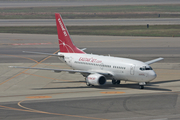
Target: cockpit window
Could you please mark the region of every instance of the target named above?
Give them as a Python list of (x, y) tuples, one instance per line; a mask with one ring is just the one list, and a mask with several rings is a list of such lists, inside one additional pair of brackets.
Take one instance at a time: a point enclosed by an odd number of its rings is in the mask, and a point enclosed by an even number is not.
[(154, 70), (149, 66), (147, 67), (145, 66), (141, 67), (140, 68), (141, 71), (148, 70)]

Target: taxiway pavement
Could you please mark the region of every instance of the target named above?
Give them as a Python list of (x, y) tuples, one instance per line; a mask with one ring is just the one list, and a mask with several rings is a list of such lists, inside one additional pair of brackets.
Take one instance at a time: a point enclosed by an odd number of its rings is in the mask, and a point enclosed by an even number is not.
[(25, 7), (44, 7), (63, 6), (89, 6), (106, 5), (142, 5), (147, 4), (145, 5), (160, 4), (180, 4), (180, 1), (178, 0), (170, 0), (172, 1), (166, 0), (150, 0), (152, 1), (146, 0), (135, 0), (137, 1), (131, 0), (104, 0), (73, 0), (63, 1), (65, 0), (60, 0), (58, 1), (50, 1), (52, 2), (46, 1), (14, 1), (0, 1), (0, 8), (8, 8)]
[[(70, 37), (72, 37), (74, 44), (78, 46), (80, 48), (87, 48), (86, 52), (89, 53), (99, 54), (104, 55), (109, 55), (121, 57), (127, 57), (137, 59), (143, 61), (147, 61), (153, 59), (157, 57), (162, 57), (166, 58), (160, 63), (177, 63), (179, 62), (180, 54), (180, 46), (179, 37), (137, 37), (115, 36), (93, 36), (73, 35)], [(57, 40), (57, 35), (34, 34), (12, 34), (0, 33), (1, 38), (0, 39), (1, 40), (0, 47), (0, 54), (4, 54), (11, 55), (15, 55), (23, 57), (31, 58), (37, 61), (39, 61), (46, 56), (23, 53), (22, 51), (32, 51), (41, 52), (52, 53), (59, 49), (58, 43)], [(16, 57), (7, 56), (3, 56), (1, 55), (0, 58), (1, 59), (0, 63), (30, 63), (35, 62), (29, 59), (24, 59)], [(56, 57), (52, 57), (43, 62), (53, 63), (56, 63), (60, 62)]]
[[(144, 25), (146, 26), (147, 24), (152, 25), (179, 25), (180, 23), (180, 18), (146, 18), (128, 19), (124, 18), (122, 19), (64, 19), (65, 24), (69, 26), (95, 26), (118, 25)], [(0, 26), (55, 26), (56, 24), (55, 19), (0, 19)]]
[(179, 38), (167, 37), (140, 37), (106, 36), (72, 36), (75, 44), (80, 48), (87, 48), (88, 53), (92, 52), (94, 53), (106, 55), (110, 54), (113, 56), (119, 56), (133, 58), (145, 61), (159, 57), (165, 57), (165, 60), (152, 65), (158, 76), (151, 84), (147, 85), (144, 90), (140, 90), (137, 83), (127, 82), (122, 81), (120, 85), (112, 85), (110, 80), (105, 86), (91, 87), (87, 87), (82, 76), (80, 74), (56, 73), (49, 71), (18, 69), (9, 68), (8, 66), (24, 66), (69, 69), (69, 67), (63, 63), (62, 63), (55, 57), (41, 55), (25, 54), (20, 51), (26, 50), (53, 53), (58, 52), (57, 35), (46, 35), (24, 34), (0, 34), (0, 39), (1, 43), (0, 46), (0, 119), (5, 120), (24, 119), (28, 120), (32, 119), (37, 120), (78, 119), (89, 119), (102, 120), (106, 119), (137, 120), (158, 120), (156, 119), (165, 120), (172, 120), (180, 118), (180, 96), (179, 98), (180, 90), (180, 67), (179, 58), (180, 54), (179, 50), (180, 44)]

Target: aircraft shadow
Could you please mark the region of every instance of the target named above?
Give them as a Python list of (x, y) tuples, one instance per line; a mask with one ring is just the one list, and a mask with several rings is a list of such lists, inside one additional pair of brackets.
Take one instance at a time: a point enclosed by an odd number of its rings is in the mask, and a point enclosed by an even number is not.
[[(95, 85), (95, 88), (104, 89), (110, 89), (115, 88), (113, 89), (118, 88), (125, 88), (136, 89), (140, 89), (138, 84), (122, 84), (118, 85), (114, 85), (102, 86), (98, 86), (96, 87)], [(159, 88), (146, 86), (145, 85), (144, 89), (141, 90), (149, 90), (162, 91), (173, 91), (169, 89)]]
[[(137, 84), (125, 84), (115, 85), (108, 83), (108, 84), (101, 86), (90, 86), (92, 87), (86, 86), (70, 87), (59, 87), (43, 88), (34, 88), (34, 90), (38, 90), (49, 89), (75, 89), (73, 88), (77, 89), (79, 89), (86, 88), (84, 89), (88, 88), (87, 89), (91, 88), (102, 89), (108, 89), (123, 88), (138, 89), (139, 89), (139, 85)], [(173, 82), (179, 82), (180, 80), (165, 80), (167, 81), (163, 81), (151, 82), (150, 84), (146, 85), (144, 89), (142, 90), (148, 90), (163, 91), (171, 91), (173, 90), (162, 88), (153, 87), (153, 86), (157, 86), (156, 84), (168, 83)], [(73, 83), (84, 82), (85, 84), (85, 81), (71, 81), (69, 82), (53, 82), (56, 83)]]
[(55, 83), (85, 83), (85, 81), (64, 81), (60, 82), (50, 82), (54, 84)]
[[(43, 90), (47, 89), (45, 90), (50, 89), (83, 89), (81, 88), (87, 89), (85, 88), (90, 89), (90, 88), (103, 89), (114, 89), (119, 87), (120, 88), (126, 88), (135, 89), (139, 89), (139, 86), (136, 84), (123, 84), (119, 85), (111, 85), (97, 86), (90, 86), (92, 87), (86, 86), (72, 87), (58, 87), (44, 88), (35, 88), (32, 90)], [(163, 91), (171, 91), (173, 90), (161, 88), (157, 88), (145, 86), (146, 87), (142, 90), (148, 90)]]

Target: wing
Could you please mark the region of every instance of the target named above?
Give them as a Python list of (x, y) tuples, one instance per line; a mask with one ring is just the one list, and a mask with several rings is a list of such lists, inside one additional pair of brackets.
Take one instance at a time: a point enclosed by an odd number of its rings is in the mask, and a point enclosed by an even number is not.
[(165, 58), (158, 58), (153, 60), (152, 60), (145, 62), (145, 63), (149, 65), (153, 63), (157, 62), (164, 59)]
[(112, 78), (113, 76), (111, 73), (105, 72), (89, 71), (78, 70), (64, 69), (58, 69), (44, 68), (38, 68), (32, 67), (34, 68), (30, 67), (26, 67), (12, 66), (8, 66), (14, 68), (29, 69), (43, 70), (47, 70), (57, 72), (57, 73), (62, 72), (76, 73), (80, 73), (85, 76), (89, 76), (87, 75), (94, 73), (98, 73), (103, 75), (108, 78)]

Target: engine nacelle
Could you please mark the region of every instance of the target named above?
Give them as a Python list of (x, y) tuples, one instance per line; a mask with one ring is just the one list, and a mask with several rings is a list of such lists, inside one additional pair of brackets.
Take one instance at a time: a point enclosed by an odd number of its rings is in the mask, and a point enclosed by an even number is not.
[(100, 74), (95, 73), (93, 74), (89, 74), (91, 75), (87, 76), (86, 81), (87, 82), (92, 85), (104, 85), (106, 83), (106, 79), (105, 76), (104, 76)]

